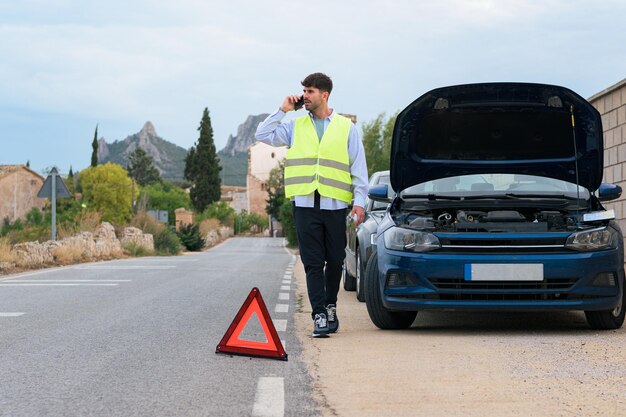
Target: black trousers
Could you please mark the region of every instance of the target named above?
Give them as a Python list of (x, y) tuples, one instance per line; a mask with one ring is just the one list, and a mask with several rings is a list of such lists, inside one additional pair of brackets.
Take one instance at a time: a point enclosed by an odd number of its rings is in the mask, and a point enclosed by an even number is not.
[(293, 207), (294, 217), (300, 252), (301, 259), (305, 268), (309, 300), (312, 308), (312, 317), (319, 313), (326, 313), (326, 304), (336, 304), (341, 278), (343, 261), (345, 257), (346, 235), (346, 209), (334, 210), (321, 210), (317, 204), (314, 208)]

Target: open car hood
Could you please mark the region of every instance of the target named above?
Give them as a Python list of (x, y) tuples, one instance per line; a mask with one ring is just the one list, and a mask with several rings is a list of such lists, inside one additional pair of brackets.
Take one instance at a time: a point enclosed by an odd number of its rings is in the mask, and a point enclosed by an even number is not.
[(399, 191), (413, 185), (436, 179), (467, 174), (504, 173), (538, 175), (576, 183), (594, 191), (600, 186), (603, 172), (603, 140), (600, 114), (589, 102), (569, 89), (557, 86), (525, 83), (487, 83), (452, 86), (435, 89), (418, 98), (399, 114), (395, 124), (391, 149), (390, 176), (393, 189)]

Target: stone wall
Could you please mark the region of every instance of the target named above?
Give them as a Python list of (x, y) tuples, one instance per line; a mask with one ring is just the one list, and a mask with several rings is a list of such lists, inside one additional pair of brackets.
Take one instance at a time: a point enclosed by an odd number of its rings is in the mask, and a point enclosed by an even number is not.
[(124, 244), (132, 242), (142, 245), (149, 251), (154, 251), (153, 237), (149, 234), (145, 234), (138, 229), (132, 227), (124, 229), (124, 234), (121, 242), (116, 236), (114, 228), (111, 224), (104, 222), (93, 232), (82, 232), (75, 236), (56, 241), (38, 242), (29, 242), (15, 245), (13, 249), (17, 257), (17, 265), (31, 267), (107, 259), (120, 257), (123, 253), (122, 248)]

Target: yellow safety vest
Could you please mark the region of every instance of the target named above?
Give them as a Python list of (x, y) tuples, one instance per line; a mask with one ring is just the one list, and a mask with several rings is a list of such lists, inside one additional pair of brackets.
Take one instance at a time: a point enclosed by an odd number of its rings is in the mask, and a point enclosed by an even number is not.
[(352, 122), (347, 118), (336, 113), (332, 118), (321, 139), (318, 139), (315, 127), (309, 115), (298, 117), (294, 123), (293, 143), (287, 152), (284, 172), (285, 194), (287, 198), (299, 195), (309, 195), (317, 189), (320, 195), (349, 203), (352, 201), (352, 183), (347, 145), (349, 133)]

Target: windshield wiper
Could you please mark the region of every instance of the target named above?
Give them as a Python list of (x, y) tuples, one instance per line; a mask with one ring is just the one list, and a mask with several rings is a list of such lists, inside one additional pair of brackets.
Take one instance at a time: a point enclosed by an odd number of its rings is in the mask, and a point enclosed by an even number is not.
[(401, 195), (402, 199), (413, 198), (422, 198), (430, 200), (462, 200), (466, 197), (457, 196), (439, 195), (432, 193), (428, 194), (411, 194)]
[(563, 194), (525, 194), (507, 193), (506, 195), (510, 198), (554, 198), (570, 200), (579, 200), (579, 198)]
[(512, 200), (528, 198), (541, 198), (554, 199), (578, 200), (577, 198), (563, 194), (523, 194), (515, 193), (493, 194), (470, 195), (464, 196), (460, 196), (440, 195), (431, 193), (429, 194), (408, 194), (400, 196), (404, 199), (420, 198), (427, 199), (431, 201), (438, 200), (452, 200), (456, 201), (469, 200), (492, 199), (503, 200)]

